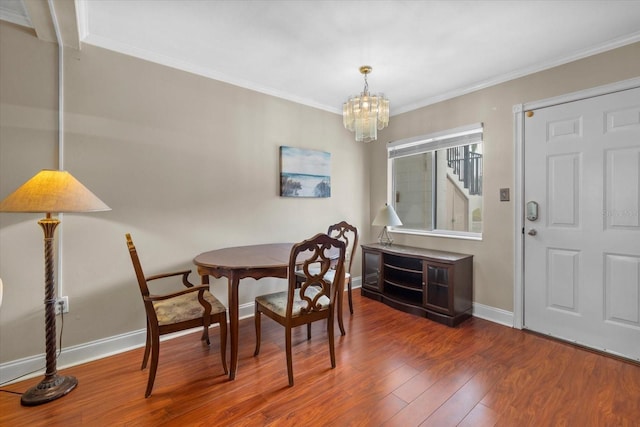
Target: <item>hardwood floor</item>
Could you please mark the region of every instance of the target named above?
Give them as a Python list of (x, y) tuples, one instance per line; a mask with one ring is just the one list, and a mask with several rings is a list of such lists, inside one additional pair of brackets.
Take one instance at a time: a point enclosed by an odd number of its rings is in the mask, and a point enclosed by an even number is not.
[[(218, 426), (313, 426), (320, 425), (345, 426), (640, 426), (640, 366), (473, 317), (454, 329), (395, 310), (359, 295), (357, 290), (354, 294), (354, 315), (350, 316), (345, 306), (347, 335), (336, 339), (337, 368), (331, 370), (325, 328), (322, 323), (314, 325), (312, 340), (306, 341), (306, 328), (299, 328), (294, 335), (294, 388), (288, 388), (284, 347), (284, 329), (269, 319), (263, 317), (262, 354), (253, 358), (254, 342), (253, 319), (241, 320), (238, 375), (232, 382), (224, 375), (220, 364), (217, 329), (211, 331), (212, 345), (203, 348), (197, 332), (162, 343), (159, 369), (152, 397), (143, 399), (148, 371), (140, 371), (142, 348), (60, 371), (78, 378), (79, 386), (65, 397), (41, 406), (21, 407), (19, 394), (0, 393), (0, 426)], [(34, 378), (2, 388), (21, 392), (41, 380)]]

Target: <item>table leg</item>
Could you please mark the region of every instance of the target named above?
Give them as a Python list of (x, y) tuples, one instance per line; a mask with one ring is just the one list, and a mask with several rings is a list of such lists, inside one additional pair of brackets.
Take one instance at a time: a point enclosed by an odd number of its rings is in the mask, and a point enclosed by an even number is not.
[(230, 319), (230, 333), (231, 357), (229, 375), (230, 380), (234, 380), (236, 375), (238, 360), (239, 330), (239, 294), (238, 296), (239, 280), (238, 275), (233, 271), (228, 280), (229, 315)]
[(206, 285), (204, 284), (209, 285), (210, 283), (209, 275), (208, 274), (205, 274), (201, 275), (201, 284)]

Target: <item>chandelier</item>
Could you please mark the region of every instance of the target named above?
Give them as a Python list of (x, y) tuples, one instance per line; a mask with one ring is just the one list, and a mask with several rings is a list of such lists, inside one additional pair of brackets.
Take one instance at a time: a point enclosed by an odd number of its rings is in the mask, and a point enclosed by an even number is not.
[(355, 131), (355, 139), (359, 142), (370, 142), (377, 139), (377, 130), (380, 130), (387, 126), (389, 121), (389, 101), (381, 94), (371, 95), (368, 90), (367, 76), (372, 70), (371, 66), (364, 65), (359, 68), (360, 73), (364, 75), (364, 88), (362, 93), (358, 96), (351, 96), (343, 105), (343, 121), (344, 127), (350, 131)]

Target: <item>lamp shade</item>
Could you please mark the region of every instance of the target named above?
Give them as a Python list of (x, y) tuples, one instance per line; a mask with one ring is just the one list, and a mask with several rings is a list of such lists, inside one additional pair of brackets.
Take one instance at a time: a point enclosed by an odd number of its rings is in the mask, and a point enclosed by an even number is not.
[(383, 208), (382, 207), (374, 219), (372, 225), (377, 226), (398, 226), (403, 224), (400, 219), (391, 205), (386, 204)]
[(111, 209), (68, 172), (56, 170), (42, 170), (12, 193), (0, 203), (0, 212), (27, 212), (42, 213), (87, 212), (106, 211)]

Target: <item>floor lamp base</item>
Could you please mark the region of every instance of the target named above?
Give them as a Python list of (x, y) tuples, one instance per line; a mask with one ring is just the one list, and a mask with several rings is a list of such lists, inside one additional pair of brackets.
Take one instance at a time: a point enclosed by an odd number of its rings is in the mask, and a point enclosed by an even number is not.
[(64, 396), (74, 389), (77, 386), (78, 382), (76, 378), (72, 376), (58, 376), (56, 375), (51, 378), (46, 378), (37, 385), (27, 390), (21, 397), (21, 404), (24, 406), (34, 406), (50, 402)]

